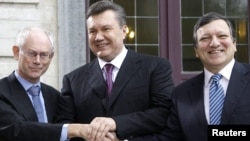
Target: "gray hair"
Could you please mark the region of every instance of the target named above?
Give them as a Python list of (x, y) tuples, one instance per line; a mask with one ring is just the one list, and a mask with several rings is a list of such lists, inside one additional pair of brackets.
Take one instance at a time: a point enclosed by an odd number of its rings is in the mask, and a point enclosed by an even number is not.
[(50, 32), (45, 29), (41, 27), (34, 27), (28, 26), (26, 27), (25, 27), (19, 30), (19, 31), (16, 38), (15, 45), (19, 47), (20, 48), (22, 48), (27, 38), (32, 30), (32, 29), (37, 28), (43, 31), (48, 37), (50, 41), (51, 45), (52, 51), (54, 50), (54, 45), (52, 35)]

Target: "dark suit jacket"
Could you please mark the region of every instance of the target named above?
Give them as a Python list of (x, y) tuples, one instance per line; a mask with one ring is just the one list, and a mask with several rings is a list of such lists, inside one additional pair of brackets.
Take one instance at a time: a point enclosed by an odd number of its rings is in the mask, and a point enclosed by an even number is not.
[[(205, 116), (204, 103), (203, 89), (204, 85), (204, 73), (202, 73), (197, 76), (189, 80), (188, 80), (176, 87), (173, 93), (173, 106), (170, 113), (168, 121), (168, 128), (162, 132), (162, 134), (158, 136), (158, 140), (167, 141), (207, 141), (208, 134), (207, 133), (208, 124)], [(250, 124), (250, 64), (242, 64), (237, 61), (234, 65), (226, 94), (222, 115), (221, 124), (226, 125), (233, 125)]]
[[(3, 141), (59, 141), (60, 138), (62, 125), (55, 125), (39, 123), (34, 109), (32, 104), (25, 90), (16, 78), (13, 72), (12, 74), (0, 80), (0, 140)], [(46, 109), (48, 120), (48, 122), (53, 122), (56, 114), (57, 106), (56, 106), (60, 95), (58, 91), (51, 87), (41, 82), (41, 90), (43, 94)]]
[(129, 139), (139, 135), (149, 134), (162, 130), (165, 126), (171, 102), (170, 95), (174, 85), (172, 79), (171, 74), (172, 72), (170, 64), (167, 60), (157, 57), (149, 56), (135, 53), (134, 51), (128, 50), (128, 53), (121, 67), (114, 83), (110, 98), (107, 97), (106, 86), (102, 71), (99, 66), (97, 59), (83, 66), (64, 76), (63, 83), (62, 93), (65, 97), (65, 101), (62, 102), (64, 110), (68, 111), (66, 115), (65, 111), (61, 117), (62, 121), (66, 121), (70, 120), (73, 122), (89, 123), (96, 117), (111, 117), (115, 120), (117, 127), (117, 134), (120, 139), (129, 138)]

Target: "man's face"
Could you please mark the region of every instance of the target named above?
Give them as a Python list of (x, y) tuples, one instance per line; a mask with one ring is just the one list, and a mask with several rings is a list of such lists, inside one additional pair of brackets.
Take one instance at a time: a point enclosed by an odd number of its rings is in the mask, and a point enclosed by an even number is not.
[(232, 35), (230, 34), (230, 30), (228, 26), (224, 20), (215, 20), (201, 27), (197, 30), (197, 43), (195, 49), (195, 51), (196, 57), (200, 58), (202, 62), (207, 69), (212, 72), (217, 72), (220, 70), (230, 62), (234, 57), (235, 52), (237, 51), (236, 47), (236, 43), (233, 39)]
[(45, 73), (48, 68), (50, 63), (53, 56), (52, 48), (51, 47), (51, 43), (49, 39), (42, 31), (34, 29), (35, 30), (32, 30), (30, 34), (26, 40), (22, 48), (15, 46), (13, 48), (13, 52), (15, 57), (18, 61), (18, 74), (27, 80), (32, 83), (34, 83), (38, 82), (41, 76)]
[(97, 15), (90, 16), (87, 20), (88, 35), (90, 48), (95, 55), (100, 58), (106, 61), (110, 61), (116, 57), (121, 51), (123, 47), (123, 40), (125, 39), (127, 26), (125, 25), (122, 27), (120, 27), (119, 22), (116, 18), (116, 14), (111, 10), (107, 10)]

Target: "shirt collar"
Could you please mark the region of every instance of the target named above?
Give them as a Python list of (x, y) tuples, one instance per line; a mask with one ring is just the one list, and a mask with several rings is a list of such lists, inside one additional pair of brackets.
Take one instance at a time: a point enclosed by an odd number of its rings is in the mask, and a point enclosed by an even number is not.
[(125, 47), (124, 45), (122, 49), (122, 50), (111, 62), (107, 62), (99, 58), (98, 59), (99, 64), (101, 69), (103, 68), (105, 64), (109, 63), (114, 65), (116, 69), (117, 68), (120, 69), (121, 65), (123, 62), (125, 58), (128, 51)]
[[(232, 59), (222, 70), (221, 69), (219, 73), (224, 77), (222, 78), (224, 78), (228, 80), (229, 80), (231, 75), (232, 71), (235, 61), (235, 59)], [(205, 85), (208, 85), (211, 77), (213, 76), (211, 75), (215, 75), (214, 74), (210, 72), (205, 68), (204, 69), (205, 78), (204, 82), (205, 80)]]
[(40, 87), (40, 82), (39, 82), (35, 84), (29, 82), (19, 75), (17, 71), (15, 71), (14, 74), (19, 82), (20, 82), (23, 87), (26, 91), (31, 87), (34, 85), (39, 85)]

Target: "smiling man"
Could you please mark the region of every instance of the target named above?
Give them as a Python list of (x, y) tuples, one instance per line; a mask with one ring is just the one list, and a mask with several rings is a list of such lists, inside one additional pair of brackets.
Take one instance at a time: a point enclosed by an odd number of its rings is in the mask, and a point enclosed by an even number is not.
[[(98, 57), (91, 62), (65, 75), (63, 81), (62, 95), (67, 99), (61, 103), (66, 106), (60, 106), (65, 108), (62, 112), (62, 117), (72, 122), (83, 123), (90, 123), (89, 133), (91, 137), (101, 137), (107, 133), (103, 132), (105, 125), (110, 125), (109, 133), (112, 133), (121, 140), (126, 139), (133, 139), (137, 137), (156, 133), (164, 129), (170, 106), (170, 101), (173, 84), (171, 75), (172, 71), (169, 61), (159, 57), (140, 54), (135, 52), (124, 45), (124, 40), (126, 36), (127, 27), (126, 22), (126, 15), (124, 10), (121, 6), (109, 1), (98, 1), (90, 6), (87, 13), (87, 22), (88, 38), (90, 50)], [(66, 109), (68, 112), (63, 111)]]
[(250, 106), (250, 65), (241, 63), (235, 60), (234, 55), (237, 50), (233, 27), (228, 19), (218, 13), (210, 12), (201, 17), (195, 24), (193, 34), (195, 55), (200, 59), (204, 66), (204, 71), (198, 75), (186, 81), (174, 88), (172, 101), (173, 105), (168, 120), (167, 125), (168, 127), (159, 135), (155, 136), (156, 140), (179, 141), (207, 141), (209, 136), (213, 135), (207, 129), (213, 129), (214, 126), (219, 128), (223, 125), (228, 125), (228, 131), (236, 125), (243, 125), (241, 124), (250, 125)]
[(209, 23), (204, 25), (197, 29), (196, 33), (194, 33), (194, 37), (196, 38), (195, 49), (196, 57), (200, 58), (200, 59), (204, 65), (205, 69), (212, 73), (217, 73), (221, 70), (228, 64), (231, 62), (233, 63), (234, 61), (234, 55), (237, 50), (236, 47), (236, 43), (232, 27), (228, 22), (222, 19), (216, 19), (218, 20), (214, 20)]

